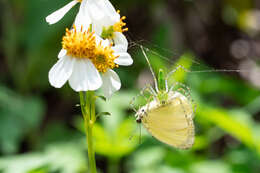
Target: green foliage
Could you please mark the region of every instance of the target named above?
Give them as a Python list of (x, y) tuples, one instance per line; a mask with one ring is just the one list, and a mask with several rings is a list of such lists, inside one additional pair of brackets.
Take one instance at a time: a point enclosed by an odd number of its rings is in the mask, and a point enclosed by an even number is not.
[(23, 139), (25, 135), (33, 135), (33, 131), (40, 125), (45, 108), (44, 103), (39, 98), (31, 96), (27, 97), (24, 97), (18, 94), (3, 86), (0, 86), (0, 132), (1, 130), (0, 137), (0, 151), (7, 154), (13, 153), (17, 152), (20, 144)]
[[(213, 123), (214, 124), (239, 140), (252, 149), (255, 150), (259, 145), (254, 139), (254, 134), (253, 130), (254, 124), (250, 114), (246, 110), (240, 109), (227, 110), (215, 105), (213, 106), (210, 104), (203, 98), (203, 94), (202, 97), (195, 99), (195, 103), (197, 104), (197, 110), (196, 115), (199, 122)], [(245, 101), (245, 97), (247, 94), (252, 101), (252, 97), (256, 97), (260, 93), (250, 88), (245, 88), (248, 86), (241, 84), (237, 84), (241, 81), (228, 82), (225, 78), (218, 75), (213, 76), (208, 79), (208, 76), (204, 81), (201, 77), (204, 75), (200, 75), (201, 83), (196, 83), (200, 86), (203, 86), (205, 81), (210, 80), (211, 82), (207, 85), (207, 93), (211, 93), (218, 92), (218, 94), (224, 92), (238, 99), (235, 100), (241, 100)], [(182, 71), (182, 73), (176, 73), (174, 79), (180, 76), (186, 76), (188, 72)], [(179, 64), (184, 66), (188, 62), (192, 62), (192, 60), (186, 59), (182, 65), (182, 59), (180, 59)], [(240, 90), (246, 91), (243, 96), (241, 95), (235, 95), (235, 91), (242, 91)], [(202, 93), (201, 91), (197, 91), (196, 85), (189, 85), (195, 87), (193, 91), (197, 96), (196, 92)], [(191, 71), (189, 75), (191, 76), (195, 74)], [(188, 75), (187, 79), (188, 81), (190, 77)], [(216, 82), (212, 82), (213, 79)], [(233, 89), (227, 89), (231, 87)], [(183, 79), (182, 77), (178, 79)], [(209, 88), (213, 87), (214, 89)], [(196, 71), (193, 72), (196, 73)]]
[[(200, 103), (197, 114), (201, 121), (206, 121), (212, 123), (226, 131), (231, 135), (235, 137), (245, 144), (249, 147), (255, 149), (253, 148), (259, 144), (254, 144), (253, 135), (253, 131), (251, 126), (253, 126), (248, 122), (240, 119), (240, 121), (237, 116), (238, 115), (244, 112), (238, 111), (234, 112), (214, 107), (206, 106), (201, 103)], [(245, 114), (246, 117), (250, 116), (249, 114)]]
[[(97, 103), (98, 123), (94, 126), (95, 147), (97, 154), (97, 165), (101, 172), (116, 173), (120, 172), (133, 173), (202, 173), (206, 172), (231, 173), (260, 173), (260, 123), (259, 119), (260, 105), (260, 90), (249, 82), (251, 77), (260, 78), (252, 73), (250, 77), (243, 79), (239, 73), (224, 73), (215, 71), (214, 68), (227, 69), (233, 69), (243, 61), (248, 60), (257, 62), (259, 55), (252, 50), (259, 45), (256, 19), (252, 12), (259, 12), (252, 0), (229, 0), (205, 2), (192, 0), (178, 1), (165, 1), (153, 0), (148, 2), (143, 0), (124, 1), (111, 0), (117, 9), (121, 9), (121, 14), (127, 16), (129, 51), (134, 60), (134, 65), (130, 67), (124, 67), (116, 69), (122, 82), (122, 89), (108, 100), (100, 95)], [(4, 0), (0, 2), (1, 15), (1, 24), (0, 72), (0, 173), (82, 173), (87, 171), (86, 163), (87, 157), (83, 122), (79, 113), (81, 108), (74, 106), (79, 103), (77, 93), (71, 91), (68, 85), (59, 90), (50, 87), (48, 80), (48, 71), (56, 61), (57, 54), (61, 48), (60, 41), (66, 27), (70, 28), (78, 9), (78, 5), (67, 14), (62, 21), (50, 27), (44, 20), (47, 15), (69, 2), (54, 0), (39, 1), (31, 0)], [(166, 74), (180, 65), (187, 70), (179, 69), (169, 78), (170, 87), (176, 82), (184, 83), (191, 91), (191, 95), (197, 107), (195, 118), (196, 139), (192, 149), (185, 151), (175, 149), (159, 142), (136, 124), (134, 116), (135, 112), (131, 110), (129, 103), (132, 98), (137, 95), (140, 88), (149, 81), (147, 64), (139, 48), (139, 44), (148, 48), (147, 53), (156, 74), (161, 68)], [(241, 39), (247, 41), (250, 46), (249, 53), (240, 59), (230, 58), (233, 43)], [(138, 107), (146, 103), (143, 97), (139, 97), (134, 104)], [(242, 46), (238, 53), (243, 53), (247, 50)], [(160, 84), (164, 84), (164, 78), (159, 76)]]
[(222, 161), (201, 161), (203, 162), (199, 162), (193, 165), (192, 166), (190, 170), (191, 170), (191, 173), (209, 173), (207, 172), (217, 173), (221, 172), (222, 173), (230, 173), (232, 172), (230, 166), (226, 163)]
[(191, 67), (193, 63), (193, 57), (192, 53), (188, 52), (184, 54), (179, 58), (179, 60), (174, 65), (172, 69), (174, 70), (175, 69), (179, 66), (183, 67), (179, 69), (171, 76), (170, 82), (171, 81), (180, 82), (184, 82), (185, 78), (186, 80), (187, 72)]
[(10, 156), (0, 160), (0, 170), (4, 170), (5, 173), (60, 173), (58, 172), (67, 173), (82, 173), (86, 171), (86, 160), (84, 156), (83, 147), (73, 142), (69, 142), (71, 143), (66, 143), (51, 145), (46, 148), (43, 152), (38, 152), (16, 156)]
[[(93, 130), (93, 134), (95, 142), (95, 146), (96, 152), (109, 158), (113, 160), (118, 160), (123, 157), (131, 153), (137, 146), (137, 140), (132, 138), (134, 134), (136, 126), (133, 122), (134, 122), (134, 118), (124, 118), (125, 112), (129, 107), (129, 103), (132, 96), (133, 98), (133, 94), (129, 93), (122, 93), (112, 97), (106, 104), (102, 99), (97, 104), (100, 111), (110, 110), (111, 116), (107, 117), (108, 116), (100, 116), (101, 123), (95, 123)], [(82, 120), (78, 120), (77, 125), (84, 133), (84, 126)]]
[(163, 148), (157, 147), (149, 147), (151, 148), (144, 149), (140, 151), (136, 152), (132, 159), (133, 161), (132, 171), (130, 172), (135, 173), (139, 173), (143, 172), (146, 173), (161, 172), (162, 168), (161, 164), (163, 163), (163, 158), (165, 157), (166, 153), (166, 152)]

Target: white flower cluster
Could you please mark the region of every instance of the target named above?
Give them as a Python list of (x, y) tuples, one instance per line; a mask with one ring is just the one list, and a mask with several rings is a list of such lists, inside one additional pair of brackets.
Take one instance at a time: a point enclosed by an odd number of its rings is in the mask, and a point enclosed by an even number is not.
[(105, 97), (109, 98), (114, 92), (120, 89), (121, 85), (120, 79), (113, 69), (119, 67), (119, 65), (127, 66), (133, 63), (131, 56), (127, 52), (128, 46), (128, 42), (126, 38), (123, 34), (123, 32), (128, 30), (125, 26), (126, 24), (124, 23), (125, 17), (120, 17), (119, 11), (116, 11), (112, 4), (107, 0), (72, 0), (70, 3), (46, 17), (46, 21), (50, 24), (53, 24), (61, 20), (66, 13), (74, 6), (78, 3), (81, 3), (79, 11), (75, 19), (74, 24), (72, 29), (66, 29), (66, 32), (62, 40), (62, 49), (58, 55), (58, 62), (53, 66), (49, 72), (49, 80), (51, 85), (57, 88), (61, 87), (68, 81), (72, 89), (78, 92), (81, 91), (96, 90), (102, 87)]

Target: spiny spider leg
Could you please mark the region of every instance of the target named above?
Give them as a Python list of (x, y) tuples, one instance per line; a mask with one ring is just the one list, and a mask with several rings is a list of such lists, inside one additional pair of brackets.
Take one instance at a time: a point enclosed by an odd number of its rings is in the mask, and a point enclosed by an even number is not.
[[(184, 70), (186, 72), (190, 72), (189, 70), (184, 67), (180, 65), (178, 65), (174, 70), (170, 71), (166, 77), (165, 83), (166, 87), (166, 91), (168, 92), (172, 91), (175, 85), (181, 85), (179, 86), (183, 87), (182, 89), (180, 88), (178, 89), (183, 91), (183, 92), (192, 103), (192, 105), (194, 113), (196, 112), (197, 106), (191, 96), (191, 91), (189, 87), (182, 83), (178, 82), (174, 82), (174, 83), (168, 91), (168, 81), (169, 77), (179, 70), (180, 69)], [(184, 90), (183, 88), (184, 88), (185, 88)]]
[(172, 91), (174, 91), (174, 86), (178, 86), (176, 85), (182, 86), (176, 90), (179, 91), (181, 91), (188, 99), (189, 100), (191, 101), (193, 110), (193, 115), (195, 114), (197, 107), (197, 106), (195, 102), (191, 96), (191, 90), (188, 86), (184, 84), (179, 82), (175, 82), (170, 89), (169, 92)]
[(174, 87), (179, 85), (180, 87), (179, 86), (178, 90), (182, 91), (185, 96), (189, 98), (187, 99), (191, 99), (189, 100), (193, 99), (191, 97), (191, 89), (186, 85), (182, 83), (178, 82), (173, 82), (175, 83), (171, 86), (169, 91), (174, 91)]
[(168, 81), (169, 77), (179, 70), (180, 69), (184, 70), (186, 72), (191, 72), (189, 70), (184, 67), (180, 65), (178, 65), (175, 69), (171, 71), (167, 74), (165, 82), (166, 90), (168, 93)]
[[(137, 113), (139, 111), (134, 108), (134, 103), (137, 99), (138, 97), (143, 96), (145, 98), (146, 102), (150, 102), (151, 97), (150, 96), (147, 100), (146, 96), (144, 96), (144, 92), (146, 91), (150, 94), (152, 94), (150, 95), (154, 97), (156, 96), (156, 92), (155, 91), (150, 84), (147, 85), (143, 88), (142, 89), (138, 95), (134, 97), (133, 98), (130, 102), (130, 105), (135, 112)], [(138, 110), (140, 108), (139, 106)]]

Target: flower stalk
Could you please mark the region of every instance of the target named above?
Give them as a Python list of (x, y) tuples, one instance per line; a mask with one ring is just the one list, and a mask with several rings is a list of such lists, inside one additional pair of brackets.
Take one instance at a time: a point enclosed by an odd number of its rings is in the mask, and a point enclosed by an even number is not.
[(88, 151), (88, 161), (89, 169), (91, 173), (96, 173), (96, 168), (95, 153), (93, 143), (93, 127), (96, 119), (95, 110), (95, 101), (96, 99), (94, 91), (89, 91), (85, 92), (80, 92), (80, 101), (81, 109), (84, 121), (85, 130), (86, 134), (86, 139)]

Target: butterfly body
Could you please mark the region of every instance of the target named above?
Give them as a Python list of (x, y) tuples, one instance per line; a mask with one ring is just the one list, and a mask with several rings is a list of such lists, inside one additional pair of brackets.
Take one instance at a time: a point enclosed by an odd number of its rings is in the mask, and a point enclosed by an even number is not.
[(168, 99), (166, 100), (164, 104), (155, 99), (149, 103), (139, 109), (137, 113), (137, 121), (141, 122), (144, 126), (154, 137), (162, 142), (174, 147), (182, 149), (186, 149), (191, 147), (194, 142), (194, 127), (192, 119), (193, 117), (193, 110), (192, 106), (189, 101), (185, 96), (178, 92), (171, 91), (168, 95)]

